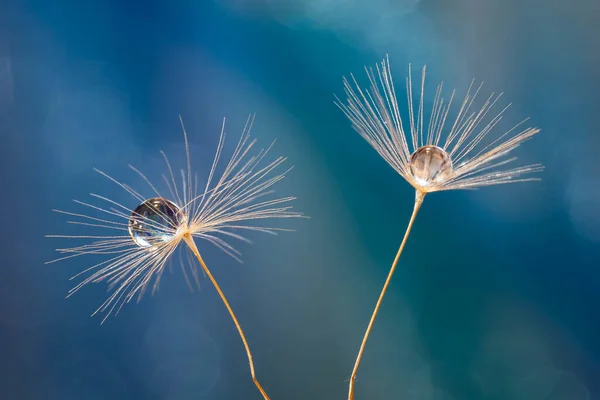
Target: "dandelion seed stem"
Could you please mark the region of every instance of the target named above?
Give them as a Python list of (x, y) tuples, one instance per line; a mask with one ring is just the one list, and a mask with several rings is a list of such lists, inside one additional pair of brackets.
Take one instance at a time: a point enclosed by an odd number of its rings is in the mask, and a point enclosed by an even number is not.
[(251, 375), (254, 383), (262, 395), (265, 400), (270, 400), (270, 399), (256, 378), (254, 365), (252, 355), (248, 343), (241, 327), (230, 305), (220, 287), (205, 263), (199, 252), (191, 235), (187, 234), (182, 237), (186, 243), (197, 258), (203, 269), (206, 274), (217, 291), (229, 313), (237, 329), (246, 351), (249, 363)]
[(403, 239), (393, 262), (382, 290), (374, 309), (360, 347), (350, 379), (348, 400), (354, 400), (354, 388), (356, 376), (367, 342), (384, 297), (406, 243), (419, 210), (425, 197), (425, 193), (417, 191), (416, 194), (414, 208)]

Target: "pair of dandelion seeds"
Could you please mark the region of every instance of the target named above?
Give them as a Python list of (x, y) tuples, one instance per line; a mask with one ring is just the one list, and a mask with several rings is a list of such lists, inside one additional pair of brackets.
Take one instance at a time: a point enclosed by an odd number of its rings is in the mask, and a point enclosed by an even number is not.
[[(184, 127), (186, 170), (175, 172), (163, 152), (167, 172), (162, 176), (168, 195), (159, 191), (152, 181), (135, 168), (131, 167), (147, 184), (151, 198), (145, 197), (131, 187), (99, 171), (132, 196), (133, 208), (93, 193), (94, 203), (75, 202), (91, 213), (55, 210), (73, 218), (69, 223), (117, 232), (109, 235), (85, 236), (51, 235), (53, 237), (80, 240), (88, 243), (56, 250), (63, 256), (51, 262), (87, 255), (105, 255), (105, 259), (75, 276), (86, 276), (70, 291), (69, 296), (88, 284), (107, 281), (111, 294), (95, 313), (105, 313), (104, 320), (134, 298), (138, 300), (149, 290), (155, 293), (168, 263), (179, 248), (196, 258), (204, 275), (208, 277), (223, 302), (237, 329), (247, 353), (252, 380), (264, 399), (270, 399), (256, 377), (251, 351), (240, 324), (224, 294), (196, 246), (195, 239), (204, 239), (239, 261), (240, 254), (230, 242), (234, 240), (248, 241), (242, 234), (249, 231), (275, 233), (283, 228), (263, 226), (262, 220), (303, 217), (291, 208), (292, 197), (278, 197), (272, 189), (286, 174), (283, 156), (267, 163), (266, 156), (272, 147), (255, 151), (255, 141), (249, 137), (253, 121), (250, 117), (239, 141), (221, 174), (217, 176), (225, 141), (223, 124), (214, 160), (203, 188), (199, 188), (197, 176), (192, 173), (187, 133)], [(442, 85), (438, 86), (428, 116), (424, 106), (425, 67), (418, 87), (419, 101), (415, 101), (410, 69), (406, 82), (408, 101), (408, 120), (402, 118), (387, 57), (374, 68), (366, 68), (369, 86), (362, 89), (354, 78), (344, 81), (346, 100), (335, 102), (350, 120), (354, 128), (398, 174), (414, 187), (416, 193), (414, 207), (406, 230), (365, 332), (349, 382), (348, 399), (353, 400), (355, 379), (374, 322), (418, 212), (426, 195), (437, 191), (473, 188), (535, 179), (527, 175), (542, 170), (541, 164), (506, 169), (515, 159), (506, 155), (537, 133), (539, 129), (522, 127), (523, 121), (505, 132), (490, 138), (508, 107), (497, 107), (501, 95), (491, 95), (483, 100), (483, 106), (472, 107), (482, 87), (470, 85), (462, 101), (454, 101), (455, 91), (446, 100), (442, 96)], [(199, 270), (191, 260), (181, 264), (187, 284), (199, 283)]]

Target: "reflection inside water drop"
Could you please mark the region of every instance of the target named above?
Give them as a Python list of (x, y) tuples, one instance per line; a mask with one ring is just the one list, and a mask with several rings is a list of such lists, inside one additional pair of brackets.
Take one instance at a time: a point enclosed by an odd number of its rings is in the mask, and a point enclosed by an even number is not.
[(445, 183), (453, 177), (454, 173), (451, 159), (447, 152), (437, 146), (427, 145), (419, 148), (411, 155), (409, 164), (411, 173), (415, 181), (419, 186), (428, 187)]
[(146, 200), (134, 209), (129, 220), (128, 226), (128, 230), (132, 238), (137, 245), (144, 248), (151, 247), (170, 241), (175, 236), (177, 229), (184, 220), (183, 214), (178, 206), (174, 203), (164, 198), (157, 197)]

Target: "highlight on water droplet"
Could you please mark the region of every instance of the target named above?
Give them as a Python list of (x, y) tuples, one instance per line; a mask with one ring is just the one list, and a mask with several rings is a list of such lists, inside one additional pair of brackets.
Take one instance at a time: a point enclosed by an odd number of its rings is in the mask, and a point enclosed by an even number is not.
[(179, 206), (167, 199), (159, 197), (146, 200), (135, 208), (131, 215), (128, 225), (128, 230), (131, 237), (136, 244), (143, 248), (153, 247), (169, 241), (176, 235), (178, 227), (183, 223), (185, 218)]
[(453, 177), (454, 173), (451, 159), (447, 152), (437, 146), (427, 145), (419, 148), (411, 155), (409, 164), (411, 173), (416, 183), (420, 186), (425, 188), (445, 183)]

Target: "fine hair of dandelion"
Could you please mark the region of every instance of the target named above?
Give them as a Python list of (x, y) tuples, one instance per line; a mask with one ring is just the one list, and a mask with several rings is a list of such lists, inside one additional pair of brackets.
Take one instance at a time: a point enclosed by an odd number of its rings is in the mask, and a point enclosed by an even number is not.
[(504, 157), (540, 131), (536, 128), (522, 128), (524, 120), (488, 143), (482, 142), (498, 125), (508, 107), (501, 108), (496, 114), (492, 110), (502, 96), (492, 94), (485, 99), (480, 109), (473, 109), (474, 102), (482, 87), (482, 83), (473, 90), (474, 80), (470, 85), (460, 106), (455, 121), (447, 124), (455, 94), (454, 90), (447, 103), (442, 96), (443, 83), (438, 86), (433, 101), (433, 107), (425, 130), (424, 94), (425, 90), (425, 67), (423, 68), (420, 89), (420, 98), (415, 112), (413, 88), (410, 65), (406, 85), (408, 108), (408, 129), (402, 119), (390, 68), (388, 57), (374, 68), (365, 68), (371, 87), (363, 90), (352, 75), (354, 86), (344, 78), (344, 89), (347, 96), (346, 104), (337, 99), (337, 104), (350, 120), (354, 128), (381, 156), (400, 175), (414, 187), (416, 196), (413, 210), (402, 240), (375, 306), (362, 340), (349, 381), (348, 400), (354, 400), (356, 375), (369, 337), (383, 300), (426, 194), (437, 191), (459, 189), (470, 189), (498, 184), (527, 181), (538, 179), (523, 175), (542, 171), (540, 163), (507, 169), (500, 168), (517, 159)]
[[(48, 263), (89, 255), (102, 255), (108, 258), (91, 266), (72, 278), (88, 275), (69, 292), (68, 297), (90, 283), (108, 282), (110, 295), (92, 315), (101, 312), (106, 313), (103, 321), (137, 296), (138, 302), (150, 286), (153, 293), (157, 290), (168, 262), (186, 236), (207, 240), (233, 258), (241, 262), (241, 254), (228, 240), (233, 239), (250, 242), (241, 232), (246, 231), (256, 231), (274, 234), (288, 229), (261, 226), (255, 222), (265, 219), (299, 217), (300, 213), (292, 211), (290, 203), (295, 197), (279, 197), (275, 195), (272, 186), (284, 178), (291, 168), (281, 169), (286, 157), (278, 157), (269, 162), (264, 162), (273, 145), (254, 152), (256, 141), (250, 137), (254, 116), (249, 116), (242, 134), (220, 177), (217, 173), (225, 143), (225, 121), (224, 119), (214, 159), (204, 187), (199, 186), (197, 174), (192, 173), (188, 137), (182, 122), (184, 134), (186, 168), (176, 173), (165, 153), (161, 152), (165, 162), (166, 173), (161, 176), (170, 197), (166, 196), (151, 179), (134, 167), (129, 167), (147, 184), (147, 190), (153, 198), (168, 201), (176, 211), (175, 216), (167, 214), (158, 208), (151, 218), (136, 212), (136, 206), (149, 200), (141, 192), (101, 171), (95, 170), (129, 193), (134, 206), (122, 204), (108, 197), (91, 193), (92, 200), (87, 202), (74, 200), (83, 210), (78, 212), (59, 210), (54, 211), (72, 218), (68, 223), (106, 231), (111, 230), (114, 234), (72, 235), (46, 235), (50, 237), (90, 242), (81, 245), (56, 249), (62, 256)], [(133, 218), (149, 231), (162, 235), (150, 246), (142, 247), (132, 238), (131, 223)], [(186, 281), (191, 288), (192, 281), (199, 285), (199, 276), (196, 264), (191, 262), (189, 249), (184, 249), (183, 260), (180, 264)]]
[[(370, 86), (362, 89), (353, 75), (350, 80), (344, 78), (344, 88), (347, 98), (346, 103), (337, 98), (336, 103), (350, 120), (355, 130), (380, 154), (383, 159), (417, 190), (426, 193), (443, 190), (468, 189), (492, 185), (538, 179), (527, 175), (543, 170), (540, 163), (506, 169), (500, 168), (515, 161), (517, 157), (509, 158), (504, 157), (540, 131), (536, 128), (523, 126), (528, 119), (523, 120), (488, 143), (483, 142), (496, 128), (510, 105), (498, 107), (502, 94), (490, 94), (479, 109), (472, 108), (484, 84), (477, 85), (472, 81), (453, 121), (450, 113), (457, 92), (453, 90), (448, 100), (443, 98), (443, 82), (436, 89), (429, 121), (425, 123), (424, 103), (426, 67), (422, 71), (419, 102), (415, 108), (410, 64), (406, 85), (408, 104), (408, 125), (401, 115), (388, 57), (374, 68), (365, 67)], [(444, 160), (443, 170), (415, 171), (415, 157), (419, 156), (418, 151), (428, 148), (436, 157)]]

